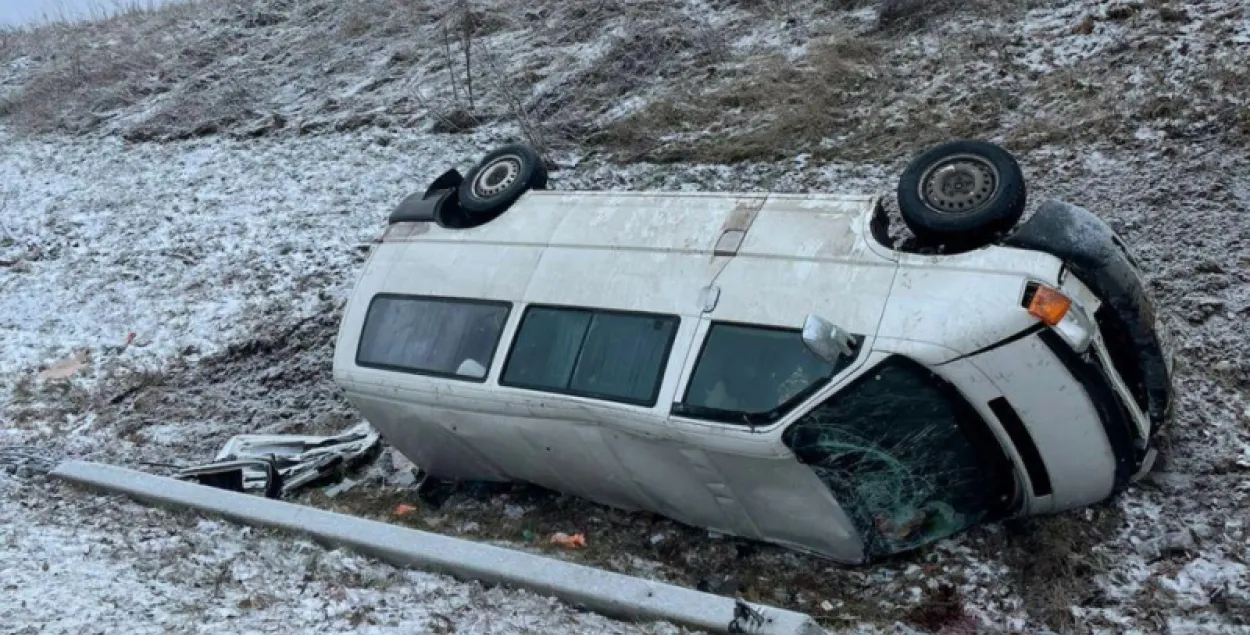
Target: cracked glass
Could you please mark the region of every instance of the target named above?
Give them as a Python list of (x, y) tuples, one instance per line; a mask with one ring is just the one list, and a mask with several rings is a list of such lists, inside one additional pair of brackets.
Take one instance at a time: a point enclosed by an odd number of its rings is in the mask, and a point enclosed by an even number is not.
[(1015, 481), (1011, 465), (986, 424), (955, 388), (919, 364), (902, 357), (893, 356), (794, 422), (783, 437), (802, 462), (808, 464), (834, 495), (863, 537), (870, 555), (896, 554), (951, 535), (974, 525), (1002, 517), (1014, 499)]

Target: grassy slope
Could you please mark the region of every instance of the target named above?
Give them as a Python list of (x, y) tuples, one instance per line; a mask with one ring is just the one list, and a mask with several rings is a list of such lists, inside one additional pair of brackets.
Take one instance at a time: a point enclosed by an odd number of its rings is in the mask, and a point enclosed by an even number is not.
[[(0, 47), (10, 71), (0, 77), (0, 122), (22, 132), (120, 135), (130, 140), (168, 140), (207, 135), (280, 136), (379, 128), (455, 131), (493, 121), (501, 133), (526, 136), (558, 156), (599, 152), (616, 162), (755, 162), (734, 180), (752, 188), (769, 185), (751, 170), (775, 171), (797, 155), (894, 166), (927, 143), (956, 135), (996, 139), (1023, 156), (1042, 192), (1082, 200), (1107, 215), (1141, 250), (1164, 302), (1185, 324), (1184, 405), (1170, 463), (1190, 480), (1140, 488), (1127, 499), (1093, 510), (976, 533), (969, 539), (863, 572), (844, 572), (765, 548), (762, 554), (647, 518), (649, 532), (637, 532), (638, 519), (567, 500), (539, 497), (535, 528), (553, 530), (599, 518), (598, 550), (584, 555), (605, 566), (629, 569), (631, 556), (662, 563), (662, 576), (695, 585), (731, 565), (747, 595), (820, 613), (817, 598), (843, 598), (832, 614), (887, 622), (900, 618), (933, 630), (961, 622), (951, 606), (966, 602), (984, 617), (1027, 616), (1029, 623), (1077, 633), (1123, 616), (1139, 628), (1156, 629), (1178, 616), (1233, 624), (1246, 585), (1195, 605), (1183, 583), (1193, 563), (1244, 561), (1243, 529), (1224, 527), (1223, 518), (1246, 512), (1245, 496), (1215, 496), (1236, 488), (1238, 441), (1247, 437), (1236, 392), (1246, 387), (1245, 360), (1227, 351), (1247, 335), (1245, 327), (1221, 322), (1220, 310), (1236, 316), (1246, 309), (1245, 250), (1230, 210), (1247, 203), (1244, 157), (1250, 133), (1247, 9), (1230, 0), (1191, 5), (1159, 2), (928, 2), (814, 2), (797, 0), (517, 2), (473, 2), (469, 20), (459, 5), (398, 0), (247, 0), (206, 2), (121, 16), (105, 23), (5, 34)], [(1135, 545), (1171, 527), (1209, 525), (1202, 558), (1141, 559)], [(517, 541), (518, 526), (483, 522), (501, 502), (497, 496), (446, 512), (486, 537)], [(379, 514), (390, 508), (389, 495), (327, 503)], [(156, 381), (173, 393), (196, 381), (192, 376)], [(677, 164), (661, 180), (671, 184), (695, 173)], [(461, 32), (472, 33), (468, 74)], [(452, 532), (442, 516), (418, 521)], [(674, 532), (677, 537), (652, 544), (655, 533)], [(963, 599), (940, 590), (952, 583)]]
[(1184, 8), (1181, 4), (964, 0), (867, 2), (792, 0), (598, 0), (586, 2), (475, 0), (466, 13), (463, 3), (413, 0), (246, 0), (228, 3), (206, 0), (153, 12), (131, 12), (102, 25), (62, 26), (3, 38), (0, 54), (20, 61), (2, 108), (11, 124), (30, 131), (110, 132), (136, 139), (165, 139), (223, 132), (242, 135), (293, 134), (371, 126), (456, 129), (499, 118), (518, 124), (543, 145), (602, 149), (627, 159), (723, 161), (784, 158), (807, 152), (822, 158), (892, 159), (948, 136), (978, 136), (1004, 140), (1017, 152), (1049, 143), (1092, 141), (1134, 143), (1144, 127), (1178, 140), (1214, 136), (1242, 145), (1250, 133), (1244, 9), (1228, 0)]

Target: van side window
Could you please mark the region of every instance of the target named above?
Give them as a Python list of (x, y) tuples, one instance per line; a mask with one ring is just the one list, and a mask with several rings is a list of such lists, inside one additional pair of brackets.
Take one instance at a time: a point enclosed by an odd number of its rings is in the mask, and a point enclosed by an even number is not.
[(715, 323), (710, 328), (683, 400), (673, 405), (673, 415), (744, 425), (763, 425), (775, 421), (823, 386), (838, 372), (853, 360), (847, 358), (836, 367), (806, 349), (801, 337), (801, 330), (725, 323)]
[(663, 373), (680, 320), (673, 316), (534, 306), (526, 310), (500, 380), (501, 385), (649, 406), (655, 404), (662, 381)]
[(357, 366), (481, 381), (485, 380), (511, 307), (510, 303), (503, 302), (379, 294), (370, 301), (356, 355)]

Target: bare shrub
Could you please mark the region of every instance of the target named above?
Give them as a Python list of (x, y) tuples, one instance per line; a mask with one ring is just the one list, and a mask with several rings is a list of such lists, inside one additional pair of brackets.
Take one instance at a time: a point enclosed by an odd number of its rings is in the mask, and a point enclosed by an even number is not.
[(151, 70), (159, 61), (147, 50), (130, 42), (105, 50), (91, 50), (85, 47), (70, 48), (56, 61), (33, 76), (20, 93), (13, 98), (10, 112), (18, 125), (36, 132), (58, 131), (83, 132), (94, 128), (101, 119), (104, 111), (133, 104), (147, 96), (161, 91), (163, 87), (154, 81)]

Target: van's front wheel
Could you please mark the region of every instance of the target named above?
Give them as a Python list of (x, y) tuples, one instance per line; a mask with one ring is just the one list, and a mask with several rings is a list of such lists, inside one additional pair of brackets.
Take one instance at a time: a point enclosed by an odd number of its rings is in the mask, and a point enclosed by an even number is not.
[(459, 207), (472, 215), (492, 217), (501, 213), (511, 206), (527, 189), (545, 189), (547, 184), (547, 170), (543, 161), (534, 150), (524, 144), (511, 144), (497, 149), (489, 153), (468, 172), (458, 188)]
[(969, 139), (942, 144), (918, 156), (908, 165), (900, 179), (897, 192), (901, 215), (909, 228), (923, 243), (955, 243), (961, 245), (982, 245), (998, 234), (1011, 229), (1023, 215), (1027, 198), (1024, 178), (1020, 167), (1012, 155), (998, 145)]

